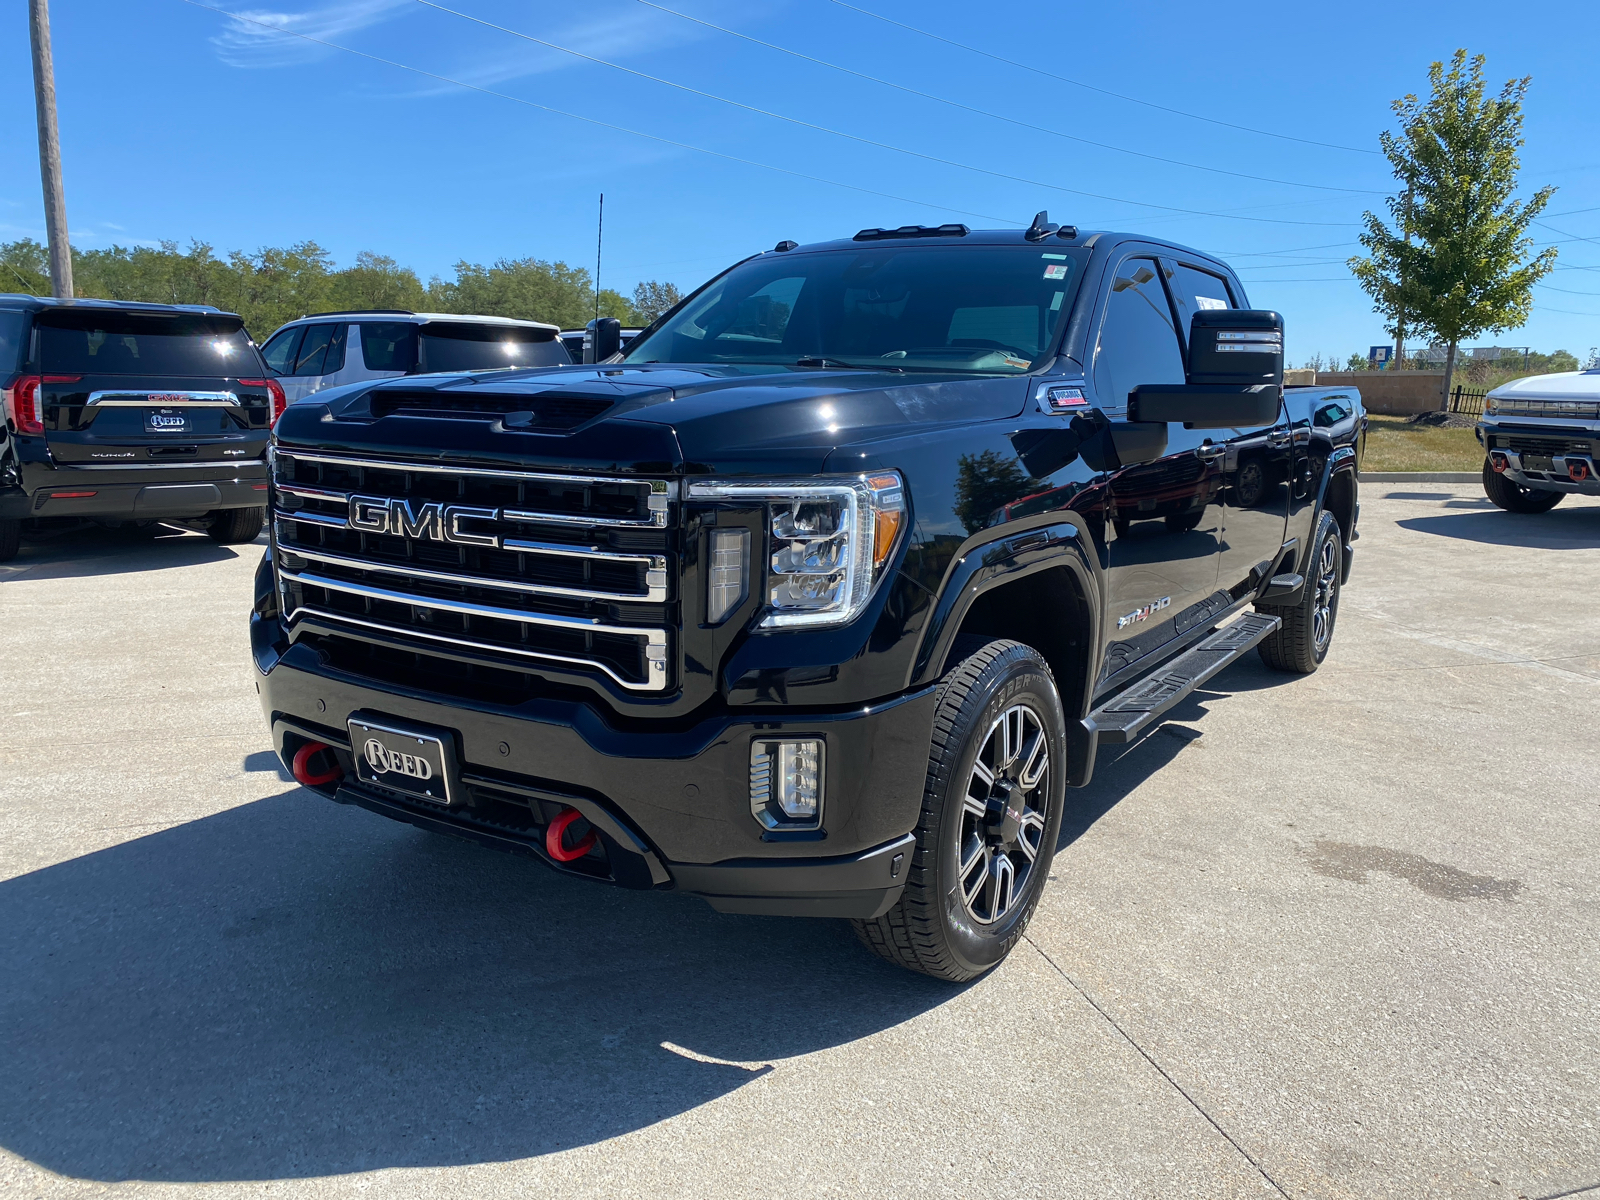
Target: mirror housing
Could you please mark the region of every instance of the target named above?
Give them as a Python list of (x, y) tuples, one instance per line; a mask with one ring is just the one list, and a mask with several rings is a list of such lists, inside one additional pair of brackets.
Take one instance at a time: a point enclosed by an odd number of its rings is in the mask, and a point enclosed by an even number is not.
[(621, 350), (621, 321), (615, 318), (598, 318), (589, 322), (585, 329), (582, 357), (583, 364), (603, 363)]
[(1186, 366), (1186, 382), (1191, 385), (1215, 385), (1246, 387), (1263, 384), (1281, 386), (1283, 382), (1283, 322), (1280, 314), (1266, 310), (1211, 309), (1195, 312), (1190, 325)]
[(1265, 383), (1246, 387), (1215, 385), (1140, 385), (1130, 394), (1128, 411), (1131, 422), (1179, 422), (1189, 429), (1253, 428), (1273, 424), (1278, 416), (1282, 391), (1280, 386)]

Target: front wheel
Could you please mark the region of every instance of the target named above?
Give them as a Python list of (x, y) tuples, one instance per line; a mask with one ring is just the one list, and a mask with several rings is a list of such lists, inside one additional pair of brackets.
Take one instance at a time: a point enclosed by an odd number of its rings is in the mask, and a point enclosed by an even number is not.
[(1548, 511), (1560, 503), (1566, 493), (1556, 491), (1548, 491), (1524, 487), (1500, 473), (1494, 471), (1490, 462), (1486, 459), (1482, 471), (1483, 487), (1488, 499), (1503, 511), (1519, 514), (1536, 514)]
[(1323, 513), (1318, 524), (1310, 565), (1310, 575), (1303, 587), (1300, 601), (1292, 605), (1256, 605), (1257, 611), (1279, 617), (1283, 623), (1279, 629), (1259, 645), (1259, 653), (1264, 662), (1273, 669), (1302, 674), (1313, 673), (1320, 665), (1330, 648), (1338, 610), (1343, 560), (1342, 537), (1339, 525), (1331, 514)]
[(214, 515), (207, 531), (211, 538), (221, 544), (236, 544), (253, 542), (260, 533), (265, 523), (265, 509), (260, 507), (221, 510)]
[(881, 918), (853, 921), (857, 934), (870, 949), (897, 965), (952, 982), (968, 981), (998, 965), (1022, 936), (1043, 891), (1060, 829), (1066, 774), (1065, 720), (1059, 695), (1047, 664), (1033, 648), (1011, 641), (992, 641), (967, 658), (946, 677), (938, 696), (923, 803), (905, 889), (899, 901)]

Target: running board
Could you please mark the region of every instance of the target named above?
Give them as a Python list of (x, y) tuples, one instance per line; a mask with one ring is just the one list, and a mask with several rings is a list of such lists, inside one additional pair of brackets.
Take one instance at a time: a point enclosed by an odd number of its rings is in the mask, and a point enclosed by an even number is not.
[(1249, 613), (1216, 631), (1140, 683), (1091, 713), (1087, 722), (1097, 733), (1099, 742), (1114, 744), (1134, 742), (1154, 725), (1158, 718), (1206, 681), (1263, 641), (1282, 626), (1280, 618), (1260, 613)]

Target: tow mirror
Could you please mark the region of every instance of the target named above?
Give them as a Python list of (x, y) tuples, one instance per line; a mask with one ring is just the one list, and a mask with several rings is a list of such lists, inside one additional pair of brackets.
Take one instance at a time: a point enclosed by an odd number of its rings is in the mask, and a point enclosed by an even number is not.
[(582, 359), (585, 364), (604, 363), (621, 349), (621, 321), (615, 318), (599, 318), (589, 322), (585, 330)]
[(1132, 422), (1178, 422), (1191, 429), (1249, 428), (1272, 424), (1277, 419), (1282, 393), (1283, 365), (1282, 317), (1272, 311), (1222, 309), (1197, 312), (1191, 322), (1185, 385), (1141, 385), (1130, 392), (1128, 414)]

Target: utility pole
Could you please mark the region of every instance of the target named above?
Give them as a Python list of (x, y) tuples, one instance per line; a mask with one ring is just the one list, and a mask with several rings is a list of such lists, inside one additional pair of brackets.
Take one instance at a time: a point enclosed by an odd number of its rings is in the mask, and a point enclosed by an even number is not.
[(64, 197), (47, 0), (29, 0), (29, 18), (41, 167), (52, 293), (58, 299), (73, 299), (72, 264)]
[(594, 290), (594, 318), (599, 319), (601, 264), (601, 257), (603, 245), (603, 214), (604, 196), (602, 192), (599, 196), (599, 211), (597, 227), (597, 253)]

